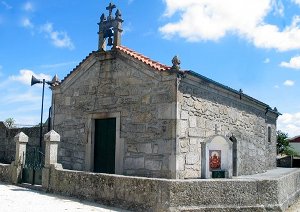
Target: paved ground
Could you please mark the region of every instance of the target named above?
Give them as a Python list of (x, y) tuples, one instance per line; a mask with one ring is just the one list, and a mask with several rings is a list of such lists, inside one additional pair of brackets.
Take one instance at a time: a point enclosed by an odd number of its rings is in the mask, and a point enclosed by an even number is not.
[(53, 212), (53, 211), (57, 212), (68, 211), (73, 212), (73, 211), (77, 212), (82, 211), (87, 212), (91, 211), (96, 212), (126, 211), (115, 208), (108, 207), (98, 204), (90, 202), (78, 200), (79, 199), (65, 197), (63, 196), (50, 194), (21, 187), (5, 184), (0, 182), (0, 211), (3, 212)]
[(298, 201), (286, 210), (286, 212), (300, 212), (300, 198)]
[[(87, 212), (93, 211), (94, 212), (111, 212), (115, 211), (120, 212), (124, 212), (127, 210), (123, 210), (116, 208), (109, 207), (91, 202), (85, 201), (80, 200), (75, 198), (66, 197), (59, 195), (50, 194), (40, 191), (33, 190), (25, 188), (2, 183), (0, 181), (0, 212), (51, 212), (55, 211), (58, 212), (67, 211), (74, 212), (72, 211), (78, 212), (82, 211)], [(291, 206), (286, 212), (300, 212), (300, 198), (296, 203)]]
[(265, 180), (272, 179), (277, 179), (279, 178), (287, 175), (294, 172), (296, 170), (298, 170), (298, 168), (276, 168), (274, 169), (265, 171), (267, 172), (256, 174), (250, 175), (246, 175), (235, 177), (238, 179), (251, 179), (262, 180), (267, 179)]

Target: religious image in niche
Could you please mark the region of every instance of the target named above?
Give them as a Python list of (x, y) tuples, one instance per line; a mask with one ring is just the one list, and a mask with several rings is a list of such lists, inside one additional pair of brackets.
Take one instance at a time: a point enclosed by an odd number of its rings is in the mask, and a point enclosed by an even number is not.
[(209, 164), (210, 170), (214, 170), (222, 168), (221, 167), (221, 150), (209, 150)]

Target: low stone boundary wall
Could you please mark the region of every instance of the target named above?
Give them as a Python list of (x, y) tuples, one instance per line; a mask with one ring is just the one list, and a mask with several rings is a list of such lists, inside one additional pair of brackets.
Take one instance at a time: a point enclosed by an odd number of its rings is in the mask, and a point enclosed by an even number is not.
[(66, 170), (52, 166), (50, 173), (49, 191), (66, 195), (79, 197), (83, 199), (94, 200), (100, 203), (136, 211), (225, 211), (237, 211), (241, 210), (246, 211), (281, 211), (285, 209), (299, 196), (300, 188), (300, 170), (291, 169), (287, 169), (280, 174), (273, 178), (255, 177), (228, 179), (214, 179), (176, 180), (135, 177), (90, 173), (77, 171)]
[[(40, 128), (38, 127), (32, 127), (14, 128), (10, 128), (6, 127), (4, 123), (0, 121), (0, 162), (3, 163), (10, 163), (15, 160), (16, 146), (15, 142), (14, 141), (14, 136), (21, 132), (21, 131), (26, 134), (29, 138), (29, 145), (38, 147), (39, 145), (40, 133)], [(43, 134), (46, 133), (47, 127), (43, 127)]]
[(4, 164), (0, 163), (0, 181), (3, 182), (10, 182), (11, 180), (11, 168), (10, 164)]
[[(136, 211), (228, 211), (283, 211), (299, 197), (300, 191), (300, 169), (286, 168), (280, 168), (268, 171), (261, 174), (236, 177), (232, 179), (201, 179), (179, 180), (148, 178), (103, 174), (69, 170), (63, 169), (61, 165), (57, 163), (57, 152), (60, 136), (54, 131), (50, 131), (44, 136), (45, 144), (45, 162), (42, 174), (42, 188), (50, 192), (78, 197), (82, 199), (93, 200), (100, 203)], [(14, 184), (20, 183), (22, 176), (22, 165), (25, 161), (23, 156), (26, 152), (26, 145), (28, 141), (28, 136), (21, 132), (14, 137), (16, 144), (16, 160), (11, 165), (5, 164), (0, 164), (0, 181), (11, 182)]]
[(283, 208), (287, 208), (289, 205), (300, 197), (300, 169), (294, 169), (298, 171), (292, 172), (283, 176), (278, 179), (278, 199), (279, 203), (283, 205)]
[(83, 199), (93, 200), (105, 204), (133, 210), (146, 211), (150, 208), (155, 209), (168, 208), (169, 202), (169, 198), (168, 193), (171, 182), (166, 180), (137, 177), (130, 177), (115, 175), (101, 174), (59, 169), (52, 167), (50, 173), (50, 184), (48, 189), (50, 192), (59, 193), (65, 195), (74, 196)]

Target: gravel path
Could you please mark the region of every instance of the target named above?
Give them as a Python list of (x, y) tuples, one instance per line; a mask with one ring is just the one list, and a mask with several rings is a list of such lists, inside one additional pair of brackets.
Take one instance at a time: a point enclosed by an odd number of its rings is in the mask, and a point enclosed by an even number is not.
[(3, 212), (53, 212), (53, 211), (57, 212), (68, 211), (73, 212), (73, 211), (77, 212), (82, 211), (86, 212), (93, 211), (95, 212), (126, 211), (119, 209), (105, 206), (91, 202), (78, 200), (80, 199), (66, 197), (58, 195), (50, 194), (43, 192), (15, 186), (6, 184), (0, 182), (0, 211)]
[(286, 212), (300, 212), (300, 197), (295, 203), (286, 210)]

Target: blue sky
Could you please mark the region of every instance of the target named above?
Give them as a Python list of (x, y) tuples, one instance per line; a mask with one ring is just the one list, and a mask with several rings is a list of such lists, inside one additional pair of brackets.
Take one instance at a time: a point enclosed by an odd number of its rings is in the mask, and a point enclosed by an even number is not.
[[(187, 70), (192, 70), (237, 90), (242, 89), (245, 93), (278, 109), (283, 114), (278, 120), (278, 128), (291, 136), (300, 135), (300, 0), (154, 0), (150, 1), (134, 0), (112, 0), (121, 11), (124, 20), (122, 41), (122, 45), (126, 46), (164, 64), (171, 65), (171, 60), (174, 55), (178, 55), (182, 61), (181, 68)], [(72, 0), (31, 0), (27, 1), (17, 0), (0, 0), (0, 121), (11, 117), (16, 120), (17, 124), (37, 124), (40, 118), (41, 96), (42, 88), (38, 85), (30, 86), (31, 75), (49, 80), (57, 73), (61, 80), (83, 59), (92, 51), (97, 49), (97, 35), (99, 19), (109, 2), (108, 0), (92, 0), (86, 1)], [(45, 98), (45, 119), (51, 100), (51, 90), (46, 87)]]

